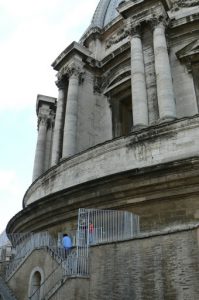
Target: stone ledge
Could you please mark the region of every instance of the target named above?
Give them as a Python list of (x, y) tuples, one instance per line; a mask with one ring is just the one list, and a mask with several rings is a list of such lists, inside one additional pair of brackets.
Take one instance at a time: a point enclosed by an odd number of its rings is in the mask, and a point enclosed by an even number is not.
[(134, 132), (128, 136), (115, 139), (96, 146), (80, 153), (68, 159), (64, 159), (56, 166), (50, 169), (35, 181), (28, 189), (24, 197), (24, 204), (28, 205), (46, 196), (77, 185), (124, 171), (142, 168), (196, 156), (198, 155), (199, 143), (199, 133), (198, 129), (199, 123), (198, 115), (193, 117), (177, 120), (170, 122), (148, 127)]
[(175, 234), (175, 233), (193, 230), (199, 228), (199, 223), (197, 222), (198, 223), (194, 222), (196, 223), (181, 224), (165, 228), (162, 230), (153, 231), (149, 232), (141, 233), (133, 238), (108, 242), (100, 243), (92, 245), (90, 245), (90, 247), (94, 247), (97, 246), (97, 247), (110, 244), (121, 243), (133, 240), (138, 240), (143, 239), (160, 236), (171, 234)]

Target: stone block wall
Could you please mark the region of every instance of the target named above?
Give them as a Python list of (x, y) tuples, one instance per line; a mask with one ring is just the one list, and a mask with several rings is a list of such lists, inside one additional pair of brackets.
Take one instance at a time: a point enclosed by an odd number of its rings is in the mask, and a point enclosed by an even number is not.
[[(199, 292), (199, 258), (198, 254), (199, 246), (199, 230), (196, 226), (188, 227), (172, 227), (167, 231), (156, 233), (148, 233), (137, 239), (94, 246), (89, 248), (89, 270), (90, 276), (84, 278), (70, 277), (66, 278), (62, 285), (52, 298), (54, 300), (100, 300), (133, 300), (197, 300)], [(57, 264), (49, 254), (44, 250), (35, 250), (13, 276), (8, 282), (9, 287), (13, 290), (18, 300), (27, 300), (30, 283), (31, 274), (35, 268), (41, 269), (44, 274), (44, 280), (56, 268)], [(53, 278), (52, 285), (56, 283), (56, 278)]]
[(15, 295), (18, 300), (27, 300), (29, 295), (30, 281), (31, 274), (32, 272), (35, 268), (39, 268), (43, 271), (44, 275), (44, 278), (46, 278), (50, 275), (53, 270), (55, 270), (58, 265), (56, 261), (44, 250), (35, 250), (24, 262), (14, 275), (13, 275), (7, 283), (12, 291), (13, 291)]
[(91, 255), (90, 272), (91, 274), (88, 300), (120, 300), (133, 300), (131, 299), (141, 300), (197, 300), (199, 293), (199, 264), (197, 234), (196, 230), (184, 231), (176, 233), (145, 238), (95, 247), (91, 248)]
[(85, 279), (81, 278), (68, 278), (52, 299), (57, 300), (64, 299), (67, 295), (67, 300), (121, 300), (186, 300), (197, 300), (199, 292), (198, 279), (199, 281), (199, 260), (198, 253), (199, 247), (198, 240), (199, 236), (198, 229), (182, 229), (179, 231), (164, 234), (150, 235), (138, 239), (90, 247), (90, 277)]

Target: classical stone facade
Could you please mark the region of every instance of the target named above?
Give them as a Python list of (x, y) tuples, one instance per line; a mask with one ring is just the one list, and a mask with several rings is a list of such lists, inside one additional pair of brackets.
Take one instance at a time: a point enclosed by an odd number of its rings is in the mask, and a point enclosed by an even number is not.
[[(7, 227), (7, 233), (11, 234), (32, 232), (36, 234), (47, 230), (51, 237), (55, 238), (64, 231), (73, 232), (77, 227), (77, 214), (79, 208), (128, 211), (140, 216), (140, 233), (131, 239), (112, 241), (89, 247), (89, 272), (84, 276), (57, 276), (57, 286), (52, 279), (50, 294), (44, 291), (53, 270), (60, 267), (56, 253), (37, 246), (28, 253), (26, 260), (11, 270), (6, 278), (7, 284), (14, 292), (18, 300), (33, 299), (52, 299), (57, 300), (66, 299), (104, 300), (109, 299), (120, 300), (140, 299), (189, 300), (198, 299), (199, 261), (198, 255), (199, 237), (199, 75), (199, 0), (131, 0), (127, 1), (113, 0), (100, 0), (91, 23), (78, 43), (73, 41), (55, 60), (52, 65), (57, 74), (58, 99), (41, 95), (37, 96), (38, 134), (33, 175), (33, 182), (26, 192), (23, 201), (23, 210), (11, 219)], [(40, 287), (40, 296), (32, 296), (34, 283)]]

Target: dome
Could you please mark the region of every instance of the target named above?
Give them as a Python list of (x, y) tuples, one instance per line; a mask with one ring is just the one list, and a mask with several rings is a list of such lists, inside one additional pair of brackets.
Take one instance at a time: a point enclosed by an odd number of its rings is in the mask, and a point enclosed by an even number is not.
[(95, 27), (96, 26), (102, 28), (104, 27), (119, 15), (118, 11), (116, 9), (121, 2), (124, 2), (124, 0), (100, 0), (95, 12), (91, 23), (91, 27)]

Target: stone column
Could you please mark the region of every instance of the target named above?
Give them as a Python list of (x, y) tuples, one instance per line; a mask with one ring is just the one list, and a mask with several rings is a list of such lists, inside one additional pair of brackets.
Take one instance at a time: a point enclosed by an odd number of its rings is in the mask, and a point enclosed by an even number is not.
[(176, 107), (174, 97), (172, 80), (170, 64), (168, 53), (166, 40), (165, 33), (165, 26), (163, 22), (157, 22), (154, 27), (153, 36), (154, 49), (155, 61), (155, 66), (156, 78), (157, 88), (158, 102), (160, 121), (166, 121), (171, 120), (176, 118)]
[(55, 121), (55, 124), (53, 136), (52, 154), (51, 161), (51, 166), (56, 165), (59, 161), (62, 155), (62, 144), (63, 138), (64, 122), (64, 118), (66, 95), (67, 83), (65, 80), (57, 81), (57, 85), (59, 89), (58, 95), (57, 106)]
[(38, 119), (38, 136), (36, 148), (34, 164), (33, 173), (33, 181), (36, 179), (43, 173), (44, 169), (44, 163), (45, 153), (46, 141), (47, 123), (47, 117), (42, 115), (40, 115)]
[(53, 130), (54, 124), (54, 119), (52, 118), (51, 117), (48, 121), (46, 136), (46, 141), (45, 154), (45, 158), (44, 171), (48, 170), (50, 168), (51, 164), (52, 145)]
[(144, 62), (142, 44), (141, 37), (137, 30), (136, 31), (132, 36), (131, 39), (131, 74), (132, 96), (132, 103), (133, 123), (133, 127), (144, 127), (148, 125), (148, 110), (147, 97), (146, 86), (145, 75)]
[(76, 144), (77, 128), (78, 106), (78, 98), (79, 80), (79, 76), (80, 72), (78, 68), (72, 68), (69, 72), (69, 83), (68, 88), (67, 101), (65, 117), (64, 133), (63, 140), (63, 146), (62, 157), (69, 157), (75, 154), (76, 152)]

